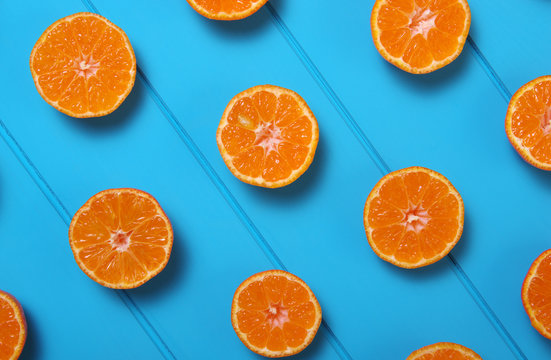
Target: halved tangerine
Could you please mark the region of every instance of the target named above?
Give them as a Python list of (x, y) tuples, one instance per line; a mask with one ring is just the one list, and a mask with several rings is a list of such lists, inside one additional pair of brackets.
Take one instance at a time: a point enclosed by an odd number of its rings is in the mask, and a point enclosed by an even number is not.
[(268, 0), (187, 0), (190, 5), (200, 14), (208, 18), (216, 20), (237, 20), (245, 18), (253, 14), (261, 8)]
[(514, 95), (509, 103), (505, 124), (506, 133), (512, 145), (525, 161), (543, 170), (551, 170), (551, 75), (539, 77), (522, 86)]
[(15, 297), (5, 292), (0, 290), (0, 359), (5, 360), (13, 360), (18, 359), (23, 349), (26, 340), (27, 330), (27, 326), (25, 316), (22, 307)]
[(471, 17), (469, 6), (466, 0), (377, 0), (373, 8), (371, 18), (371, 27), (373, 39), (377, 49), (384, 59), (401, 69), (408, 72), (418, 74), (431, 72), (443, 67), (453, 61), (461, 53), (469, 32)]
[(92, 279), (105, 287), (126, 289), (138, 287), (159, 273), (166, 265), (170, 257), (173, 241), (173, 231), (169, 220), (154, 197), (144, 191), (128, 188), (106, 190), (94, 195), (77, 212), (70, 223), (69, 240), (77, 265)]
[(429, 345), (413, 352), (406, 360), (483, 360), (480, 356), (472, 350), (462, 345), (446, 342), (441, 342), (435, 344)]
[(34, 46), (30, 59), (30, 68), (37, 90), (44, 100), (58, 110), (70, 116), (82, 118), (103, 116), (113, 112), (124, 100), (133, 88), (136, 71), (136, 59), (130, 42), (125, 32), (105, 18), (97, 14), (84, 12), (71, 15), (57, 21), (46, 29)]
[(522, 301), (525, 309), (531, 321), (532, 326), (542, 335), (551, 340), (551, 249), (542, 253), (532, 264), (525, 278), (522, 288)]
[(233, 298), (231, 313), (231, 320), (235, 331), (242, 342), (252, 351), (263, 356), (275, 358), (294, 355), (300, 352), (308, 346), (314, 338), (321, 323), (322, 315), (320, 305), (310, 288), (297, 276), (282, 270), (271, 270), (258, 273), (245, 280), (237, 289)]
[(387, 174), (377, 183), (369, 195), (364, 208), (364, 224), (368, 240), (375, 253), (384, 260), (403, 268), (416, 268), (431, 264), (441, 259), (451, 251), (461, 237), (464, 219), (464, 205), (461, 197), (450, 181), (440, 174), (432, 170), (421, 167), (410, 167)]
[(241, 181), (254, 185), (271, 188), (281, 187), (290, 184), (305, 172), (313, 160), (319, 137), (317, 120), (306, 103), (295, 91), (271, 85), (262, 85), (253, 87), (236, 95), (226, 107), (217, 131), (217, 143), (224, 161), (232, 173)]

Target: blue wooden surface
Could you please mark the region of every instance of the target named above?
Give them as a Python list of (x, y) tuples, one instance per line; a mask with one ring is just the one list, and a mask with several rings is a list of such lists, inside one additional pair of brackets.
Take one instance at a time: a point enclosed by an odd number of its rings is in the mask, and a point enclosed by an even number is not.
[[(29, 342), (22, 359), (106, 358), (231, 359), (259, 358), (242, 345), (231, 328), (229, 311), (234, 289), (250, 274), (272, 268), (285, 268), (303, 278), (318, 296), (326, 320), (313, 344), (296, 359), (405, 359), (412, 350), (440, 340), (462, 343), (489, 359), (545, 359), (551, 357), (551, 344), (532, 329), (519, 301), (521, 282), (532, 260), (547, 247), (546, 232), (551, 222), (546, 213), (551, 196), (548, 174), (526, 165), (515, 153), (502, 131), (509, 92), (546, 71), (550, 48), (540, 40), (549, 34), (549, 2), (532, 0), (524, 2), (519, 14), (516, 1), (470, 1), (473, 15), (472, 36), (463, 53), (453, 64), (433, 74), (413, 77), (385, 63), (373, 47), (368, 20), (373, 1), (348, 1), (343, 7), (326, 0), (274, 0), (249, 19), (230, 23), (212, 22), (195, 13), (184, 0), (168, 0), (158, 3), (142, 0), (63, 0), (44, 2), (28, 1), (0, 2), (0, 69), (0, 112), (2, 144), (0, 162), (0, 288), (18, 296), (30, 320)], [(67, 117), (47, 105), (36, 92), (28, 67), (29, 52), (42, 31), (57, 19), (78, 11), (98, 11), (127, 31), (136, 53), (140, 70), (134, 90), (116, 113), (101, 119), (78, 120)], [(175, 226), (174, 252), (167, 267), (159, 276), (137, 290), (119, 292), (101, 288), (78, 270), (70, 251), (66, 234), (69, 218), (91, 195), (105, 188), (137, 187), (155, 195)], [(250, 86), (267, 83), (288, 87), (302, 94), (318, 118), (321, 142), (311, 168), (292, 186), (275, 190), (259, 189), (241, 183), (230, 174), (217, 151), (215, 131), (224, 108), (232, 96)], [(412, 165), (428, 166), (446, 175), (462, 194), (466, 208), (465, 233), (451, 257), (427, 268), (408, 272), (378, 260), (366, 242), (362, 221), (363, 204), (371, 188), (385, 172)]]

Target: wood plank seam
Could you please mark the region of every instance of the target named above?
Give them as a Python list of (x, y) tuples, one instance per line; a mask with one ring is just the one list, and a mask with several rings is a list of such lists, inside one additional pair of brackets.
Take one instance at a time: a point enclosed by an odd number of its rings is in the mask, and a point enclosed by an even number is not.
[[(6, 144), (34, 182), (60, 217), (66, 226), (69, 227), (71, 220), (71, 216), (69, 212), (51, 187), (9, 130), (0, 117), (0, 135)], [(151, 340), (165, 359), (176, 359), (176, 358), (161, 336), (126, 290), (112, 290), (115, 291), (125, 306), (126, 306), (140, 326)]]
[[(264, 6), (272, 17), (274, 23), (293, 51), (319, 86), (363, 147), (384, 176), (392, 171), (353, 117), (304, 49), (272, 5), (268, 3)], [(483, 313), (498, 334), (516, 358), (522, 360), (527, 359), (520, 347), (506, 328), (472, 281), (451, 253), (448, 256), (448, 263), (460, 282)], [(470, 36), (468, 36), (469, 43), (473, 49), (475, 56), (501, 94), (508, 100), (511, 96), (507, 88), (482, 54)]]
[(467, 38), (467, 42), (473, 51), (473, 55), (479, 63), (490, 79), (507, 103), (511, 100), (512, 94), (501, 79), (500, 77), (491, 65), (470, 35)]

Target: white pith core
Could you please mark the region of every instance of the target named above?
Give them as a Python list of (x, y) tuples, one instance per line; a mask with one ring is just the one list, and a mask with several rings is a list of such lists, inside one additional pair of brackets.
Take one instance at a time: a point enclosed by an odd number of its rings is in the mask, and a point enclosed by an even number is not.
[(132, 233), (132, 231), (128, 232), (124, 232), (121, 230), (117, 230), (116, 232), (112, 233), (111, 237), (109, 240), (109, 242), (115, 250), (122, 252), (126, 251), (128, 249), (130, 242), (130, 237)]
[(541, 124), (544, 134), (548, 134), (551, 133), (551, 108), (550, 106), (542, 116), (541, 120)]
[(92, 76), (96, 74), (100, 66), (100, 63), (96, 61), (90, 56), (82, 55), (74, 61), (74, 67), (78, 75), (79, 76), (83, 76), (87, 79)]
[(412, 38), (418, 34), (422, 34), (426, 39), (430, 30), (435, 27), (436, 14), (431, 13), (430, 9), (426, 9), (416, 8), (410, 17), (410, 21), (408, 26), (412, 33), (411, 34)]
[(262, 122), (255, 131), (256, 136), (255, 145), (263, 147), (265, 151), (265, 155), (268, 155), (272, 151), (277, 151), (279, 145), (283, 140), (281, 133), (281, 129), (275, 124), (275, 120), (271, 122)]
[(422, 206), (411, 205), (409, 209), (404, 212), (404, 221), (403, 223), (406, 228), (406, 231), (413, 231), (418, 232), (424, 229), (430, 218), (428, 212), (421, 207)]
[(268, 309), (266, 310), (267, 320), (272, 329), (278, 327), (283, 328), (283, 325), (289, 321), (288, 309), (284, 307), (279, 303), (277, 304), (270, 304)]

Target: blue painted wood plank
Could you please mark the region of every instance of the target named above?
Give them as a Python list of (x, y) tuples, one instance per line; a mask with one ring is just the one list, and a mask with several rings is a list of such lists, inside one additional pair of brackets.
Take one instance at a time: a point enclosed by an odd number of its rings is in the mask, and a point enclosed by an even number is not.
[(532, 79), (550, 73), (549, 63), (548, 59), (551, 52), (547, 40), (551, 35), (551, 30), (549, 26), (551, 19), (551, 2), (534, 0), (520, 3), (512, 1), (472, 1), (471, 7), (473, 16), (472, 36), (486, 58), (511, 93)]
[[(277, 31), (266, 9), (249, 19), (238, 23), (215, 23), (199, 17), (183, 2), (167, 2), (161, 7), (152, 7), (148, 2), (132, 2), (132, 13), (127, 13), (130, 2), (93, 1), (100, 12), (118, 22), (129, 34), (136, 48), (141, 67), (179, 120), (196, 142), (222, 179), (288, 267), (301, 275), (319, 291), (326, 319), (354, 357), (405, 356), (414, 349), (429, 342), (446, 339), (464, 343), (497, 358), (512, 358), (511, 354), (458, 281), (450, 267), (444, 262), (428, 269), (414, 272), (404, 272), (382, 263), (373, 255), (366, 242), (361, 221), (363, 203), (369, 191), (381, 174), (347, 128), (345, 124)], [(228, 173), (218, 153), (214, 136), (218, 120), (226, 104), (235, 93), (258, 83), (273, 83), (291, 88), (301, 93), (310, 104), (320, 123), (321, 146), (312, 168), (299, 182), (285, 189), (275, 190), (256, 189), (240, 183)], [(357, 92), (357, 106), (365, 106), (366, 100), (361, 83), (348, 84)], [(148, 18), (163, 19), (163, 26), (144, 29), (142, 25)], [(398, 346), (390, 346), (389, 340), (398, 334), (404, 342)], [(403, 326), (404, 322), (418, 325), (417, 330)], [(446, 319), (433, 314), (446, 314)], [(438, 299), (437, 304), (426, 299)]]
[[(4, 141), (0, 141), (0, 223), (0, 288), (16, 296), (24, 309), (28, 325), (28, 336), (21, 359), (61, 359), (72, 358), (77, 354), (80, 359), (96, 359), (105, 357), (108, 352), (110, 358), (137, 358), (162, 359), (160, 354), (123, 304), (115, 292), (81, 281), (81, 274), (73, 259), (68, 243), (66, 226), (37, 188)], [(3, 138), (5, 132), (0, 130)]]
[[(426, 76), (413, 76), (400, 71), (384, 61), (373, 46), (369, 26), (369, 15), (374, 2), (358, 2), (340, 8), (328, 3), (296, 2), (273, 0), (272, 4), (359, 125), (392, 169), (413, 165), (424, 165), (439, 171), (449, 177), (463, 195), (466, 207), (465, 233), (457, 249), (452, 252), (512, 337), (504, 337), (517, 358), (523, 358), (522, 350), (528, 358), (547, 358), (551, 353), (550, 344), (532, 329), (522, 307), (519, 294), (522, 280), (533, 258), (547, 247), (544, 234), (551, 223), (545, 213), (551, 194), (547, 181), (547, 175), (524, 164), (514, 152), (506, 139), (503, 129), (506, 104), (480, 64), (477, 55), (469, 45), (458, 59), (446, 68)], [(489, 54), (489, 47), (503, 50), (488, 58), (500, 75), (503, 65), (505, 83), (509, 84), (508, 78), (528, 78), (515, 81), (513, 88), (536, 76), (534, 68), (544, 70), (543, 42), (527, 40), (541, 38), (541, 31), (548, 32), (546, 2), (533, 2), (528, 6), (509, 1), (473, 2), (472, 39), (486, 38), (479, 43), (483, 53)], [(534, 74), (518, 75), (521, 67)], [(512, 27), (506, 19), (515, 19), (518, 23)], [(341, 26), (322, 26), (330, 21)], [(532, 58), (524, 58), (527, 47)], [(516, 37), (509, 36), (520, 29)], [(503, 328), (494, 322), (498, 330)]]

